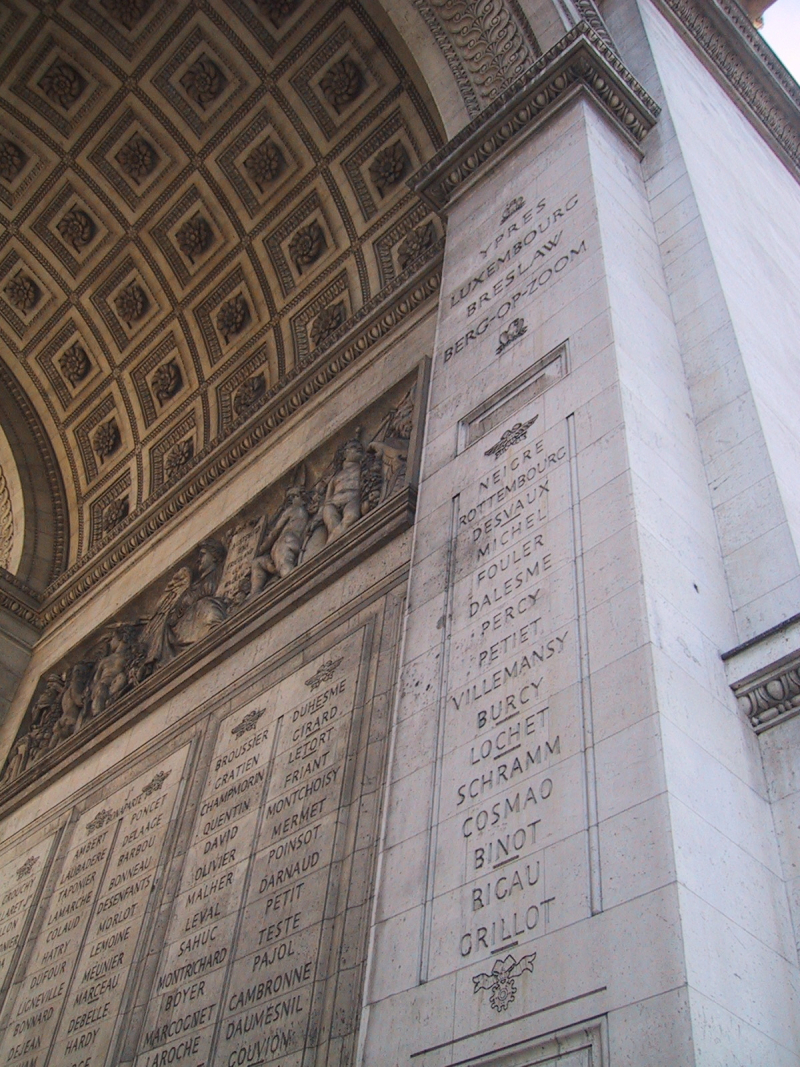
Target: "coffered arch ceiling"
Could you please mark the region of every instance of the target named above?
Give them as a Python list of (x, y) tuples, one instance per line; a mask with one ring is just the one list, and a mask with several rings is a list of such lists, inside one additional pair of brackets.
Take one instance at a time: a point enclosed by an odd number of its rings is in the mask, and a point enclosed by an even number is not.
[[(0, 351), (46, 428), (64, 480), (70, 564), (92, 555), (249, 416), (292, 369), (326, 345), (348, 319), (440, 240), (442, 226), (406, 186), (406, 180), (444, 141), (435, 105), (402, 41), (380, 5), (336, 0), (67, 0), (35, 6), (27, 0), (0, 0), (0, 321)], [(443, 52), (456, 50), (445, 65), (469, 113), (492, 97), (536, 55), (537, 45), (514, 4), (492, 0), (453, 24), (453, 5), (435, 0), (422, 5), (429, 33), (461, 33), (458, 47), (442, 38)], [(494, 43), (478, 24), (495, 7), (511, 21)]]

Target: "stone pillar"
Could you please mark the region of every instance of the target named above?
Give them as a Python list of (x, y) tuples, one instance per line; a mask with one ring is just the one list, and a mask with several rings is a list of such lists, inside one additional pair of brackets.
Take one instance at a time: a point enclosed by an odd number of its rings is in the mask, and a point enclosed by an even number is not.
[[(579, 26), (519, 87), (455, 140), (419, 178), (418, 188), (448, 214), (448, 233), (406, 631), (363, 1045), (365, 1063), (473, 1064), (506, 1049), (508, 1064), (729, 1064), (744, 1030), (754, 1052), (752, 1014), (723, 985), (717, 991), (701, 955), (710, 937), (718, 969), (743, 965), (737, 935), (757, 950), (740, 902), (759, 867), (759, 838), (770, 810), (763, 795), (743, 800), (725, 751), (703, 751), (697, 734), (755, 750), (727, 685), (718, 650), (729, 646), (735, 631), (681, 356), (640, 166), (639, 147), (658, 109), (588, 29)], [(782, 963), (788, 912), (771, 884), (770, 960), (757, 959), (759, 1010), (766, 1011), (764, 977)], [(718, 1035), (716, 1061), (694, 1046), (700, 1014), (716, 996), (741, 1029)], [(791, 1044), (782, 1022), (760, 1036), (763, 1063)], [(747, 828), (726, 826), (715, 788), (749, 811)], [(726, 858), (724, 879), (709, 860), (717, 849)], [(735, 839), (741, 868), (735, 871), (725, 832)]]

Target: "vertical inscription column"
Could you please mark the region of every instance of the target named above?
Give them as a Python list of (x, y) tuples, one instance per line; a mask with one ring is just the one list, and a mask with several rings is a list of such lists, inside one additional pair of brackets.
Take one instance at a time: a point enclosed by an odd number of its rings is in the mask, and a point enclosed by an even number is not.
[[(31, 908), (41, 887), (42, 881), (48, 869), (48, 862), (54, 841), (54, 834), (24, 851), (24, 859), (20, 856), (4, 864), (0, 871), (0, 988), (5, 996), (10, 980), (13, 962), (22, 945), (27, 925), (31, 917)], [(34, 1048), (34, 1043), (26, 1038), (11, 1050), (14, 1063)]]
[(37, 1045), (29, 1067), (68, 1067), (72, 1064), (95, 1067), (104, 1063), (110, 1046), (145, 913), (188, 750), (184, 747), (77, 819), (60, 875), (47, 903), (32, 956), (8, 1018), (0, 1050), (0, 1062), (13, 1062), (12, 1054), (21, 1037), (33, 1037)]
[(362, 640), (360, 633), (340, 643), (330, 652), (238, 710), (221, 723), (156, 978), (137, 1055), (136, 1067), (159, 1067), (168, 1063), (219, 1064), (294, 1062), (316, 1038), (318, 996), (315, 987), (329, 934), (329, 889)]

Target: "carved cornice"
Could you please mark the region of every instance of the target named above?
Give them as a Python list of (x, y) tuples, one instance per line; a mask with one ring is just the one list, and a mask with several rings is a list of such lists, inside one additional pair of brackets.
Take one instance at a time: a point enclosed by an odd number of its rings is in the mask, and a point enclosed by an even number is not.
[(578, 92), (586, 92), (606, 113), (625, 137), (636, 145), (640, 144), (657, 120), (659, 108), (614, 53), (586, 22), (580, 22), (552, 49), (531, 66), (517, 81), (418, 172), (409, 184), (438, 211), (443, 211), (475, 178), (478, 171), (498, 158), (516, 139), (526, 136)]
[(36, 630), (41, 630), (40, 605), (35, 593), (29, 589), (12, 574), (0, 567), (0, 609), (5, 610)]
[(747, 715), (756, 732), (762, 732), (800, 714), (800, 652), (778, 662), (732, 686), (741, 710)]
[(349, 319), (322, 345), (284, 377), (280, 384), (263, 397), (259, 410), (234, 424), (224, 438), (213, 441), (195, 459), (189, 472), (179, 481), (164, 487), (155, 499), (131, 515), (121, 533), (101, 545), (97, 554), (70, 569), (49, 589), (40, 614), (41, 626), (49, 624), (154, 535), (268, 437), (321, 390), (403, 324), (439, 292), (443, 246), (441, 241), (408, 268)]
[(800, 87), (754, 28), (735, 0), (656, 0), (657, 4), (670, 18), (687, 41), (693, 45), (724, 87), (758, 130), (780, 154), (800, 181)]

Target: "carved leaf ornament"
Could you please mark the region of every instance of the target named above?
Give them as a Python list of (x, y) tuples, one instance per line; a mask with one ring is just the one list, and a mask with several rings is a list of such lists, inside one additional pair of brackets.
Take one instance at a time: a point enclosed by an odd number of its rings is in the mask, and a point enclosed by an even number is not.
[(533, 61), (534, 56), (506, 0), (428, 0), (441, 20), (453, 36), (456, 46), (476, 85), (484, 96), (491, 97), (509, 84)]

